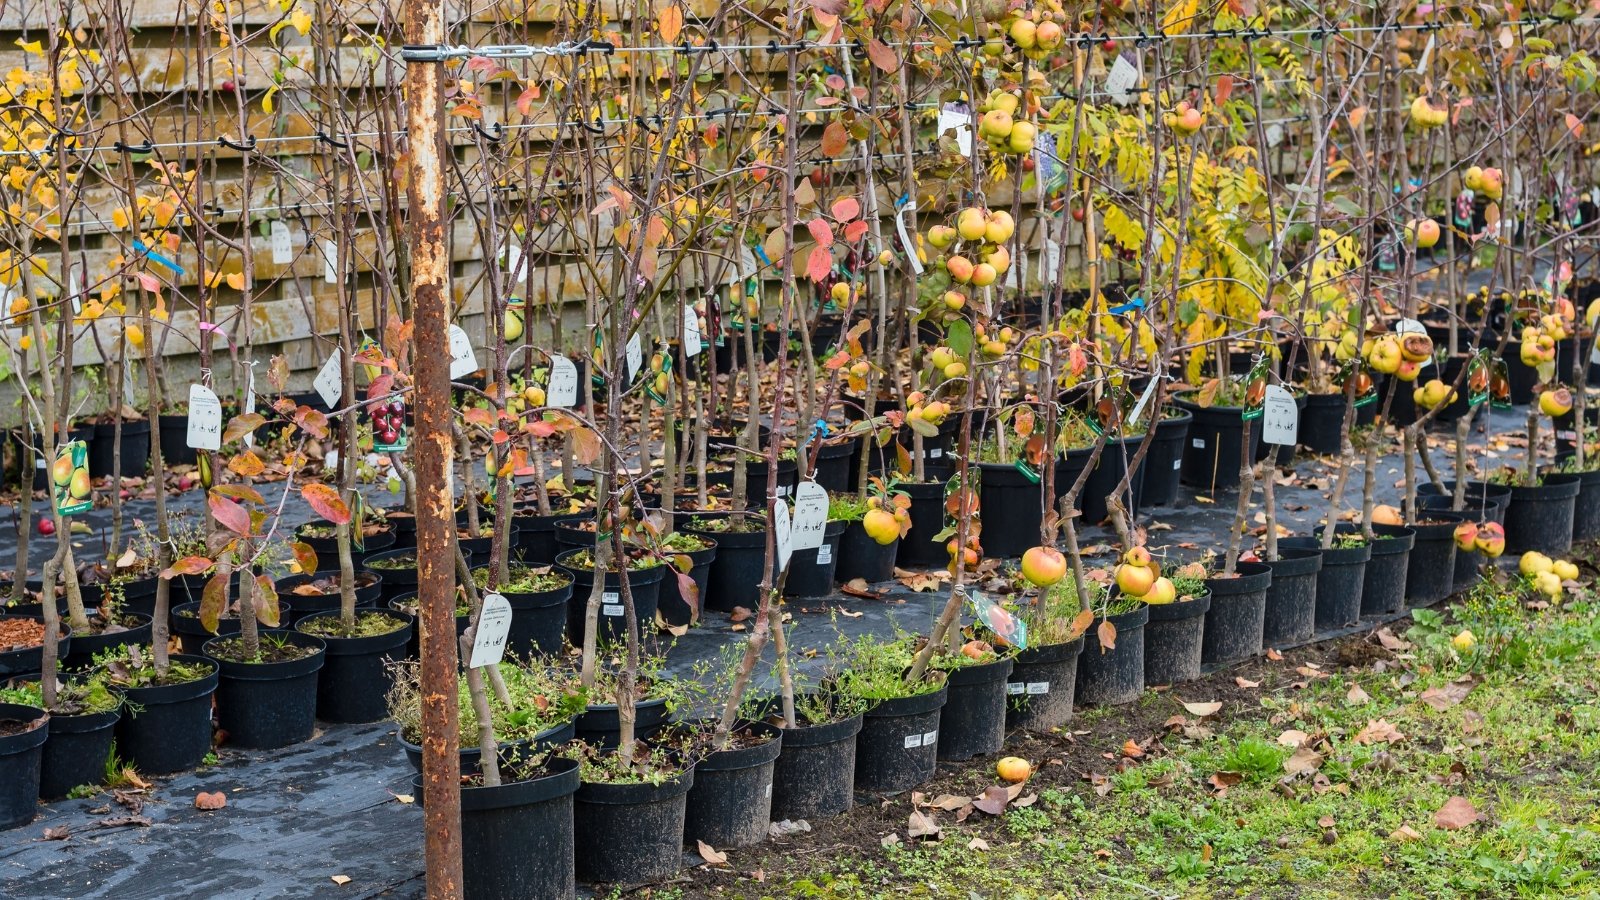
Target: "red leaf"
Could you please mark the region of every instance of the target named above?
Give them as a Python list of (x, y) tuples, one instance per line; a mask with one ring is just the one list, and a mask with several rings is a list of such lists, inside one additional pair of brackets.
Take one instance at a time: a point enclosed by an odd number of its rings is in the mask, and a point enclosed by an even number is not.
[(807, 261), (807, 275), (815, 282), (821, 282), (827, 278), (832, 269), (833, 259), (830, 251), (825, 247), (819, 245), (812, 248)]
[(836, 120), (829, 123), (826, 127), (821, 140), (820, 149), (824, 155), (831, 158), (839, 156), (849, 145), (849, 136), (848, 132), (842, 123)]
[(1226, 102), (1230, 97), (1234, 86), (1233, 77), (1228, 74), (1223, 74), (1218, 77), (1215, 87), (1214, 94), (1214, 103), (1219, 106)]
[(271, 629), (279, 626), (280, 620), (278, 596), (273, 581), (264, 574), (256, 575), (256, 582), (253, 603), (254, 612), (259, 622)]
[(895, 51), (880, 39), (873, 39), (867, 46), (868, 55), (873, 64), (885, 72), (893, 73), (899, 68), (900, 62), (899, 58)]
[(818, 245), (825, 248), (832, 246), (834, 239), (833, 231), (829, 223), (820, 217), (807, 222), (807, 228)]
[(221, 614), (227, 604), (230, 577), (218, 571), (205, 585), (199, 610), (199, 618), (203, 627), (210, 633), (217, 634)]
[(210, 569), (214, 564), (213, 560), (200, 556), (186, 556), (161, 572), (159, 577), (170, 580), (175, 577), (202, 573)]
[(692, 575), (680, 572), (675, 572), (681, 598), (690, 609), (692, 615), (697, 615), (699, 610), (699, 588)]
[(349, 508), (336, 490), (328, 485), (317, 483), (311, 483), (302, 487), (301, 492), (302, 496), (315, 512), (323, 518), (335, 524), (344, 524), (350, 522), (351, 516)]
[(319, 562), (317, 553), (309, 544), (297, 541), (290, 545), (296, 562), (300, 568), (301, 574), (314, 575), (318, 568)]
[(525, 117), (529, 116), (532, 104), (540, 95), (540, 87), (536, 84), (530, 84), (521, 92), (516, 101), (516, 106), (520, 114)]
[(380, 375), (369, 384), (367, 396), (369, 400), (375, 400), (389, 394), (393, 388), (394, 376), (390, 373), (385, 373)]
[(248, 536), (251, 532), (250, 514), (243, 506), (224, 496), (219, 495), (213, 491), (208, 493), (207, 501), (210, 511), (219, 524), (231, 531), (242, 536)]
[(858, 241), (865, 235), (869, 228), (868, 222), (862, 220), (858, 220), (848, 224), (844, 230), (844, 235), (846, 242), (852, 244)]
[(832, 215), (838, 221), (842, 223), (850, 222), (860, 214), (860, 204), (854, 197), (846, 197), (835, 201), (831, 208)]

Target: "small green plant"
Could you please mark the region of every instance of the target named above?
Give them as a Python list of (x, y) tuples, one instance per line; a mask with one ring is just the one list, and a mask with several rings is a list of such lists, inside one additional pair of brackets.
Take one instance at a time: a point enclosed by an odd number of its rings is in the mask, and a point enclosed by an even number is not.
[(1222, 763), (1224, 770), (1241, 773), (1252, 781), (1260, 781), (1280, 774), (1283, 762), (1288, 756), (1290, 751), (1282, 746), (1253, 735), (1242, 738), (1231, 746), (1226, 753)]
[(872, 706), (885, 701), (929, 693), (939, 690), (944, 683), (945, 673), (931, 668), (920, 682), (906, 683), (905, 676), (918, 649), (918, 639), (912, 635), (904, 634), (891, 641), (864, 635), (843, 648), (843, 665), (838, 667), (835, 685), (841, 694), (859, 699)]
[(563, 755), (579, 762), (582, 781), (590, 783), (619, 784), (645, 784), (660, 786), (680, 776), (685, 770), (684, 760), (667, 747), (654, 746), (638, 750), (630, 763), (613, 750), (605, 750), (576, 740), (561, 750)]
[[(509, 579), (498, 586), (500, 590), (515, 593), (539, 593), (557, 590), (572, 583), (572, 578), (569, 573), (551, 566), (536, 567), (513, 563), (509, 568)], [(490, 571), (487, 566), (472, 569), (473, 580), (480, 590), (488, 587)]]
[(827, 517), (829, 521), (855, 522), (864, 518), (868, 510), (868, 506), (865, 499), (855, 494), (830, 494)]
[[(1021, 617), (1027, 628), (1029, 646), (1047, 646), (1064, 643), (1076, 639), (1083, 629), (1074, 627), (1074, 622), (1083, 608), (1073, 578), (1068, 576), (1044, 591), (1020, 610)], [(1089, 604), (1091, 608), (1101, 606), (1107, 594), (1107, 588), (1098, 582), (1086, 581), (1085, 586), (1090, 595)]]
[[(521, 664), (505, 661), (499, 665), (499, 674), (505, 685), (509, 706), (493, 691), (488, 697), (496, 739), (509, 742), (524, 740), (572, 720), (585, 709), (584, 697), (564, 670), (537, 660)], [(399, 726), (401, 737), (414, 744), (421, 742), (421, 720), (420, 665), (412, 660), (392, 664), (394, 678), (387, 699), (391, 716)], [(460, 743), (465, 749), (478, 746), (479, 736), (477, 712), (472, 702), (465, 674), (458, 678), (460, 718)]]

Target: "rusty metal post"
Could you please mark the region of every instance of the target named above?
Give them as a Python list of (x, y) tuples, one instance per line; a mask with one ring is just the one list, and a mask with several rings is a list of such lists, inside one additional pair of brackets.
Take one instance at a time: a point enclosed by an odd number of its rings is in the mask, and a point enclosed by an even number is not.
[[(459, 732), (456, 635), (454, 621), (454, 581), (452, 456), (448, 330), (450, 315), (447, 287), (449, 261), (444, 236), (442, 71), (440, 60), (408, 58), (404, 85), (410, 145), (407, 157), (412, 310), (414, 321), (414, 369), (416, 393), (415, 465), (422, 704), (426, 887), (429, 900), (459, 900), (463, 895), (463, 867), (460, 825)], [(408, 46), (440, 45), (444, 38), (444, 4), (436, 0), (405, 0), (403, 15)]]

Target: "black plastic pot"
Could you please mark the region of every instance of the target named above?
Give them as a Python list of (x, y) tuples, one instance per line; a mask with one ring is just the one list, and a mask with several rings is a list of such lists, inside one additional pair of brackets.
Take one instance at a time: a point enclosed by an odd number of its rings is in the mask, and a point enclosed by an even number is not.
[[(94, 656), (108, 650), (132, 644), (150, 644), (152, 629), (151, 616), (132, 613), (122, 613), (121, 618), (125, 621), (131, 620), (133, 624), (124, 626), (124, 630), (107, 633), (74, 634), (70, 646), (71, 654), (61, 658), (62, 667), (70, 669), (80, 669), (92, 665)], [(93, 620), (99, 617), (91, 616)]]
[(1361, 607), (1362, 618), (1390, 615), (1402, 609), (1405, 604), (1407, 571), (1410, 551), (1415, 539), (1415, 531), (1405, 526), (1380, 525), (1371, 526), (1376, 539), (1371, 542), (1371, 554), (1364, 573)]
[(123, 714), (121, 705), (107, 712), (68, 716), (57, 714), (51, 716), (49, 736), (44, 746), (38, 792), (38, 797), (49, 800), (67, 796), (74, 788), (84, 785), (98, 785), (105, 780), (105, 768), (113, 746), (116, 725)]
[(717, 848), (751, 846), (765, 841), (771, 816), (774, 766), (782, 748), (784, 730), (765, 723), (755, 723), (748, 726), (746, 733), (766, 736), (766, 740), (756, 745), (714, 752), (695, 764), (694, 784), (687, 795), (684, 842), (693, 847), (698, 840)]
[(1464, 514), (1435, 510), (1425, 510), (1418, 513), (1419, 522), (1410, 525), (1415, 537), (1407, 562), (1405, 601), (1411, 607), (1429, 606), (1451, 595), (1454, 588), (1455, 558), (1458, 551), (1454, 537), (1455, 528), (1468, 517)]
[(805, 726), (784, 730), (783, 745), (774, 767), (771, 817), (773, 821), (800, 820), (816, 821), (838, 815), (849, 810), (853, 804), (857, 749), (856, 738), (863, 726), (863, 716), (857, 715), (850, 718), (818, 726)]
[[(518, 900), (532, 897), (568, 900), (576, 895), (575, 858), (574, 795), (581, 785), (578, 761), (558, 758), (547, 762), (547, 774), (532, 780), (507, 782), (497, 786), (461, 786), (461, 834), (463, 845), (471, 848), (470, 864), (465, 867), (462, 888), (466, 900)], [(412, 781), (413, 793), (420, 801), (424, 795), (420, 773)]]
[(1005, 743), (1007, 700), (1007, 685), (1014, 667), (1014, 660), (1008, 657), (990, 663), (953, 669), (948, 672), (947, 682), (948, 697), (940, 715), (937, 754), (939, 760), (964, 760), (1001, 751)]
[(1575, 543), (1590, 541), (1600, 536), (1600, 468), (1589, 471), (1574, 473), (1579, 480), (1580, 490), (1574, 505), (1572, 536)]
[[(711, 538), (717, 543), (717, 552), (711, 564), (706, 588), (702, 593), (702, 609), (729, 612), (740, 606), (753, 610), (758, 607), (766, 548), (765, 527), (742, 532), (704, 531), (691, 525), (682, 527), (686, 532)], [(729, 513), (701, 513), (695, 517), (703, 521), (726, 519)], [(764, 524), (765, 516), (748, 516), (753, 520)]]
[(386, 695), (393, 681), (388, 664), (404, 657), (414, 622), (411, 616), (399, 611), (384, 610), (383, 614), (402, 624), (395, 631), (379, 635), (348, 638), (318, 634), (312, 629), (322, 616), (303, 619), (295, 624), (295, 630), (319, 636), (326, 645), (324, 665), (319, 675), (317, 687), (317, 719), (333, 723), (360, 723), (381, 721), (388, 718)]
[[(21, 675), (38, 674), (42, 668), (42, 643), (36, 646), (0, 652), (0, 679)], [(72, 643), (70, 631), (63, 623), (60, 627), (60, 634), (57, 645), (58, 659), (66, 659), (70, 652)], [(41, 616), (0, 615), (0, 620), (23, 619), (42, 621)]]
[[(1505, 524), (1504, 512), (1510, 504), (1512, 489), (1506, 485), (1476, 481), (1468, 481), (1464, 490), (1464, 500), (1469, 506), (1480, 503), (1498, 508), (1500, 515), (1493, 520)], [(1431, 480), (1422, 482), (1417, 488), (1419, 503), (1431, 508), (1449, 509), (1456, 483), (1452, 480), (1444, 481), (1441, 486), (1436, 486)], [(1444, 501), (1428, 501), (1428, 497), (1441, 497)], [(1442, 506), (1432, 505), (1439, 502), (1443, 502)]]
[(413, 515), (390, 512), (387, 518), (391, 531), (395, 536), (395, 541), (391, 549), (398, 550), (416, 547), (416, 521)]
[(1188, 601), (1149, 606), (1149, 618), (1144, 630), (1144, 681), (1146, 685), (1170, 685), (1194, 680), (1201, 675), (1203, 641), (1207, 630), (1207, 613), (1212, 603), (1211, 593), (1206, 592)]
[[(945, 565), (949, 557), (944, 542), (933, 539), (945, 528), (945, 484), (941, 482), (919, 483), (905, 482), (897, 485), (896, 489), (905, 493), (912, 502), (908, 512), (912, 523), (906, 535), (897, 542), (893, 565), (911, 569), (933, 568)], [(841, 574), (840, 581), (848, 581)]]
[(838, 538), (838, 558), (833, 575), (837, 583), (846, 583), (857, 578), (873, 583), (888, 581), (894, 577), (894, 569), (900, 555), (900, 548), (906, 543), (904, 538), (882, 545), (866, 532), (862, 521), (854, 521), (847, 524)]
[[(749, 506), (765, 508), (768, 497), (768, 462), (764, 459), (752, 459), (746, 462), (746, 496)], [(798, 482), (798, 463), (792, 459), (780, 459), (777, 463), (777, 498), (782, 499), (792, 497)], [(734, 480), (731, 467), (726, 471), (708, 473), (707, 484), (731, 485)]]
[[(327, 574), (315, 575), (290, 575), (277, 580), (274, 585), (281, 602), (289, 608), (291, 620), (288, 625), (308, 617), (339, 610), (342, 600), (341, 592), (311, 595), (298, 594), (293, 591), (297, 586), (307, 584), (320, 578), (331, 577)], [(355, 576), (356, 580), (355, 597), (357, 608), (373, 608), (381, 602), (383, 591), (383, 578), (378, 573), (358, 568)], [(362, 584), (366, 579), (371, 579), (370, 583)], [(330, 576), (338, 579), (336, 572)]]
[(857, 741), (855, 784), (858, 790), (888, 794), (909, 790), (931, 779), (936, 771), (941, 711), (947, 700), (949, 687), (947, 682), (938, 691), (883, 701), (867, 711)]
[(1208, 578), (1205, 583), (1212, 596), (1212, 603), (1206, 619), (1202, 663), (1209, 666), (1226, 664), (1259, 655), (1262, 651), (1266, 599), (1273, 572), (1266, 564), (1255, 562), (1241, 562), (1236, 565), (1237, 578)]
[(520, 656), (560, 654), (565, 648), (565, 638), (568, 619), (568, 605), (573, 594), (574, 584), (570, 582), (562, 587), (546, 591), (527, 593), (501, 591), (512, 610), (512, 617), (508, 632), (505, 650), (507, 654)]
[(1079, 655), (1084, 645), (1081, 635), (1070, 642), (1032, 647), (1017, 653), (1006, 687), (1007, 701), (1006, 728), (1044, 731), (1060, 727), (1071, 721), (1072, 717)]
[(159, 416), (158, 425), (160, 430), (161, 454), (166, 465), (195, 465), (198, 459), (197, 452), (187, 445), (188, 419), (187, 414), (170, 415), (164, 414)]
[(1267, 592), (1264, 612), (1262, 642), (1265, 647), (1279, 647), (1299, 644), (1310, 640), (1316, 629), (1317, 581), (1323, 558), (1320, 549), (1284, 547), (1280, 540), (1278, 560), (1265, 563), (1272, 573)]
[(696, 777), (692, 766), (678, 776), (659, 785), (582, 783), (575, 794), (576, 875), (581, 881), (635, 885), (659, 881), (677, 872), (683, 865), (682, 848), (687, 797)]
[(219, 672), (217, 664), (206, 657), (181, 654), (170, 657), (174, 661), (204, 667), (209, 673), (197, 680), (176, 684), (124, 689), (125, 711), (116, 728), (116, 749), (119, 757), (145, 775), (159, 775), (182, 771), (196, 767), (212, 749), (211, 716), (213, 697), (218, 686)]
[[(1315, 632), (1322, 632), (1355, 624), (1359, 621), (1362, 611), (1362, 597), (1366, 568), (1372, 552), (1371, 543), (1356, 547), (1321, 550), (1322, 565), (1317, 574)], [(1279, 539), (1279, 549), (1308, 549), (1319, 550), (1321, 545), (1320, 535)]]
[[(1182, 483), (1208, 493), (1235, 487), (1239, 484), (1243, 430), (1242, 408), (1236, 407), (1203, 407), (1185, 398), (1177, 398), (1173, 404), (1193, 414), (1181, 463), (1180, 475)], [(1259, 454), (1260, 423), (1251, 423), (1249, 458), (1254, 461)]]
[(513, 547), (513, 556), (526, 563), (544, 565), (552, 564), (560, 548), (556, 540), (555, 522), (568, 516), (527, 514), (519, 512), (516, 516), (517, 530)]
[(378, 574), (380, 578), (379, 596), (383, 602), (391, 601), (403, 594), (417, 591), (417, 570), (414, 564), (410, 567), (392, 568), (374, 566), (373, 564), (387, 560), (415, 560), (416, 550), (414, 546), (400, 548), (371, 554), (363, 562), (363, 570)]
[(1079, 704), (1122, 704), (1136, 699), (1144, 690), (1145, 627), (1148, 621), (1150, 607), (1141, 603), (1136, 610), (1110, 616), (1109, 620), (1116, 631), (1115, 648), (1103, 648), (1098, 638), (1099, 617), (1086, 633), (1083, 652), (1079, 656), (1075, 698)]
[(998, 516), (993, 513), (984, 516), (984, 525), (981, 542), (985, 556), (999, 559), (1020, 557), (1027, 550), (1038, 544), (1044, 504), (1039, 481), (1025, 474), (1011, 463), (979, 463), (981, 478), (979, 496), (981, 510), (1000, 511)]
[[(640, 639), (654, 633), (656, 613), (662, 581), (667, 574), (668, 566), (663, 563), (648, 568), (628, 570), (628, 581)], [(570, 564), (574, 556), (589, 551), (574, 549), (558, 555), (557, 564), (571, 573), (574, 579), (572, 600), (567, 604), (568, 614), (567, 631), (575, 645), (583, 641), (588, 601), (594, 582), (594, 569), (580, 568)], [(604, 572), (602, 599), (598, 622), (598, 639), (603, 643), (621, 643), (627, 639), (626, 610), (621, 597), (621, 580), (618, 571)]]
[(159, 579), (156, 575), (142, 578), (129, 579), (122, 583), (123, 603), (124, 612), (144, 615), (153, 617), (154, 611), (156, 587)]
[(804, 598), (828, 596), (833, 592), (836, 572), (839, 562), (842, 536), (848, 523), (841, 521), (830, 521), (825, 524), (823, 542), (820, 547), (793, 551), (784, 582), (784, 595), (788, 597)]
[(1189, 410), (1169, 408), (1156, 425), (1156, 433), (1141, 465), (1142, 492), (1141, 501), (1145, 506), (1169, 506), (1177, 501), (1179, 494), (1179, 477), (1189, 430), (1193, 417)]
[[(1142, 440), (1142, 436), (1108, 440), (1094, 469), (1085, 481), (1077, 500), (1084, 524), (1099, 524), (1108, 517), (1107, 496), (1119, 487), (1126, 470), (1127, 463)], [(1054, 485), (1057, 499), (1066, 495), (1077, 480), (1093, 453), (1092, 446), (1069, 450), (1057, 460)], [(1137, 514), (1142, 477), (1137, 471), (1129, 486), (1129, 495), (1122, 498), (1123, 505), (1132, 514)], [(1029, 547), (1038, 544), (1038, 534), (1036, 529)], [(988, 539), (985, 531), (985, 546)]]
[[(121, 422), (122, 436), (120, 475), (124, 477), (139, 477), (144, 475), (149, 464), (151, 441), (150, 423), (147, 419)], [(90, 444), (89, 469), (91, 477), (97, 479), (113, 474), (115, 455), (115, 436), (116, 426), (113, 422), (94, 425), (95, 440)]]
[[(1475, 584), (1479, 574), (1479, 569), (1486, 560), (1483, 554), (1476, 550), (1466, 551), (1459, 548), (1455, 550), (1452, 584), (1452, 592), (1463, 590)], [(1468, 500), (1461, 513), (1468, 520), (1478, 523), (1491, 522), (1502, 522), (1506, 507), (1498, 505), (1493, 501)], [(1447, 495), (1418, 495), (1418, 509), (1430, 511), (1450, 511), (1453, 499)]]
[(51, 722), (45, 710), (37, 707), (0, 702), (0, 722), (31, 723), (29, 729), (16, 734), (0, 735), (0, 830), (15, 828), (32, 822), (36, 813), (40, 791), (43, 748), (49, 735)]
[(324, 664), (326, 644), (313, 635), (284, 630), (266, 630), (261, 633), (263, 638), (275, 637), (295, 646), (312, 649), (311, 655), (289, 661), (261, 663), (240, 662), (217, 656), (218, 643), (234, 638), (215, 638), (205, 644), (204, 653), (219, 665), (219, 680), (216, 693), (217, 721), (231, 746), (252, 749), (275, 749), (310, 739), (315, 727), (318, 673)]
[(707, 535), (696, 535), (712, 545), (701, 550), (683, 554), (689, 557), (693, 564), (689, 573), (697, 588), (697, 600), (695, 610), (691, 609), (681, 590), (676, 571), (667, 573), (662, 582), (659, 594), (658, 609), (663, 619), (670, 625), (685, 625), (693, 621), (707, 593), (711, 568), (717, 553), (717, 543)]
[[(1346, 400), (1342, 391), (1330, 394), (1305, 394), (1299, 417), (1297, 437), (1298, 446), (1312, 453), (1320, 455), (1336, 455), (1342, 451), (1343, 428)], [(1375, 419), (1378, 404), (1368, 404), (1357, 409), (1355, 424), (1359, 426), (1370, 425)], [(1401, 395), (1410, 396), (1409, 392), (1402, 390), (1397, 393), (1397, 404)]]
[[(217, 632), (213, 634), (205, 630), (198, 617), (199, 602), (177, 604), (171, 608), (169, 614), (169, 631), (178, 641), (180, 652), (192, 655), (202, 655), (204, 644), (214, 637), (238, 634), (243, 627), (238, 616), (228, 616), (219, 619)], [(279, 607), (280, 623), (287, 624), (291, 617), (288, 607), (280, 600)]]
[[(585, 712), (578, 716), (575, 725), (575, 731), (577, 738), (589, 744), (607, 749), (615, 748), (620, 742), (620, 724), (617, 704), (589, 704)], [(635, 706), (635, 740), (649, 740), (668, 724), (669, 716), (664, 699), (648, 699), (638, 701)]]
[(857, 446), (857, 441), (845, 441), (840, 443), (824, 444), (819, 452), (813, 480), (829, 492), (843, 492), (849, 490), (851, 472), (851, 462)]
[(552, 529), (557, 556), (569, 549), (593, 549), (596, 545), (596, 532), (594, 526), (595, 519), (592, 513), (578, 514), (554, 518)]
[[(575, 720), (570, 720), (536, 733), (531, 737), (513, 741), (499, 740), (497, 747), (497, 758), (503, 770), (510, 767), (532, 750), (547, 750), (565, 745), (571, 741), (575, 734)], [(465, 773), (478, 772), (481, 767), (482, 750), (476, 746), (462, 746), (458, 748), (461, 771)], [(416, 771), (421, 773), (423, 762), (423, 748), (401, 735), (398, 739), (408, 763)]]
[[(353, 565), (358, 572), (366, 559), (377, 554), (393, 550), (398, 539), (393, 529), (387, 531), (380, 531), (365, 537), (359, 550), (352, 543), (351, 552)], [(322, 538), (305, 536), (297, 534), (296, 539), (312, 547), (318, 558), (318, 572), (324, 575), (337, 572), (339, 568), (339, 558), (338, 541), (336, 537)]]
[(1532, 486), (1512, 486), (1510, 500), (1505, 514), (1506, 554), (1517, 555), (1533, 550), (1549, 555), (1562, 555), (1571, 549), (1577, 499), (1582, 487), (1580, 476), (1573, 474), (1554, 474), (1543, 477), (1542, 484)]

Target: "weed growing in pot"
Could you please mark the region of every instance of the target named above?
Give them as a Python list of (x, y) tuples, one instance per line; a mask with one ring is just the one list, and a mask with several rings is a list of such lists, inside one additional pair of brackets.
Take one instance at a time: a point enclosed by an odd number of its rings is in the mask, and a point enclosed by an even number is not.
[[(524, 740), (575, 719), (585, 708), (584, 695), (562, 669), (538, 658), (520, 662), (507, 658), (498, 668), (506, 693), (490, 692), (488, 702), (496, 738), (503, 741)], [(394, 676), (387, 698), (390, 715), (399, 727), (401, 737), (414, 744), (420, 744), (422, 735), (421, 672), (419, 662), (408, 660), (390, 663)], [(467, 749), (479, 746), (480, 732), (477, 709), (471, 698), (467, 676), (463, 673), (458, 679), (458, 700), (460, 704), (460, 746)]]
[(841, 656), (842, 662), (834, 682), (839, 693), (857, 698), (872, 706), (885, 701), (935, 692), (943, 686), (945, 673), (932, 671), (917, 681), (907, 681), (905, 675), (921, 646), (921, 642), (916, 636), (903, 634), (890, 641), (864, 635), (844, 647)]

